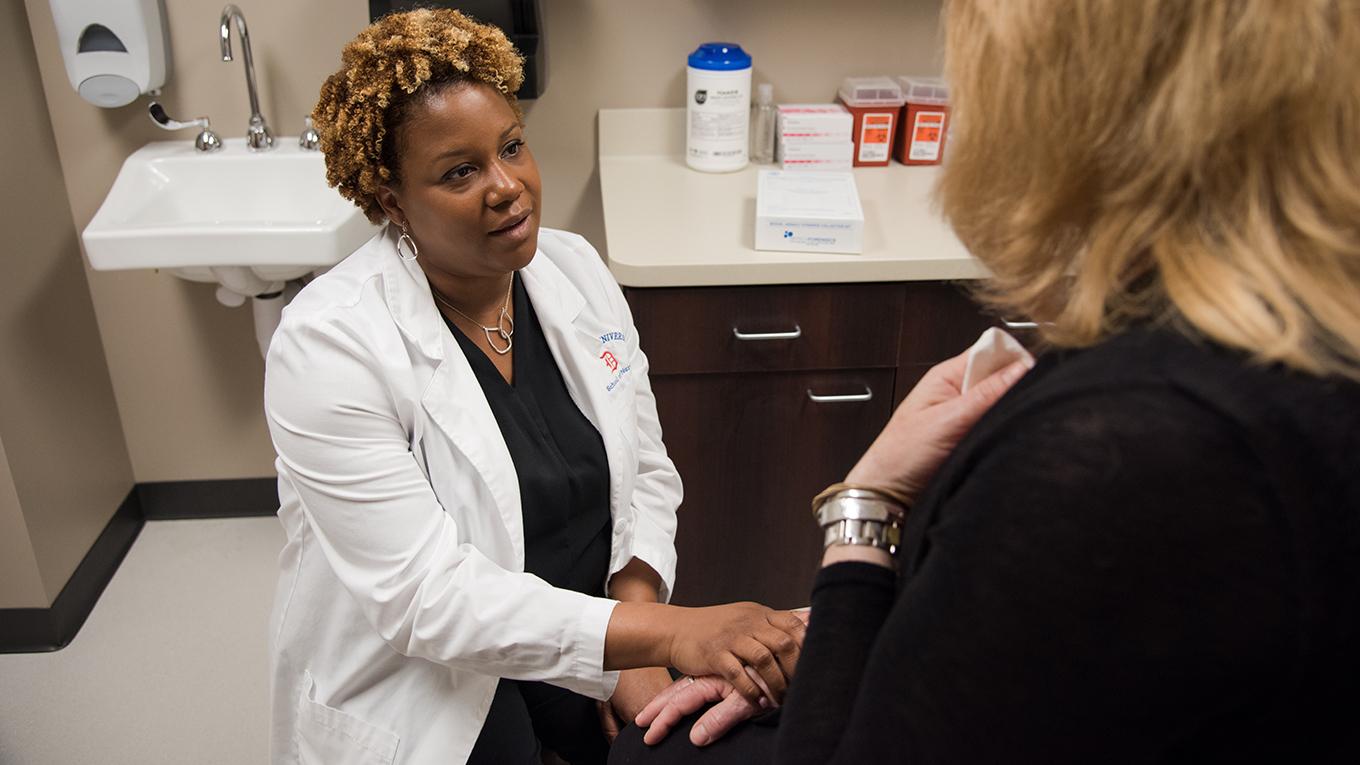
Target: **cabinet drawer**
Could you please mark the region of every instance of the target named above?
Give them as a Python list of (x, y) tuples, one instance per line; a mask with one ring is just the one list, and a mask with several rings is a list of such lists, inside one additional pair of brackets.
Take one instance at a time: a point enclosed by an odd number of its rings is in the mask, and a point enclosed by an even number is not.
[(904, 294), (899, 284), (854, 284), (850, 285), (791, 285), (740, 287), (628, 289), (626, 293), (653, 375), (696, 373), (891, 367), (896, 365)]
[(780, 609), (807, 606), (823, 545), (809, 511), (810, 498), (829, 484), (841, 480), (889, 419), (895, 373), (890, 368), (812, 372), (671, 375), (651, 378), (666, 446), (684, 483), (684, 500), (678, 512), (677, 549), (679, 561), (673, 602), (679, 605), (695, 606), (752, 599)]

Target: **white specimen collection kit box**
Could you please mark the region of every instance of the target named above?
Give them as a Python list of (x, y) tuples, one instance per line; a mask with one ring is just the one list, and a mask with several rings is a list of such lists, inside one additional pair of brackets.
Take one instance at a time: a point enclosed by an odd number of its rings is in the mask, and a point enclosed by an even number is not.
[(804, 172), (763, 169), (759, 174), (755, 228), (755, 249), (762, 250), (839, 253), (857, 254), (863, 251), (864, 217), (853, 175), (849, 172)]

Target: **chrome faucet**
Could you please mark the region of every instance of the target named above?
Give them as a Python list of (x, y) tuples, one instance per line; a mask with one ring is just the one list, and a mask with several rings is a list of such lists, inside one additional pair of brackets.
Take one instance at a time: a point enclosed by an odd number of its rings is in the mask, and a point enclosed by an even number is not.
[(220, 22), (220, 41), (222, 60), (228, 62), (233, 60), (230, 38), (230, 26), (234, 19), (243, 52), (244, 66), (246, 75), (251, 114), (247, 131), (247, 146), (253, 151), (264, 151), (273, 147), (274, 139), (260, 110), (254, 66), (246, 20), (240, 9), (234, 4), (228, 4), (223, 9)]

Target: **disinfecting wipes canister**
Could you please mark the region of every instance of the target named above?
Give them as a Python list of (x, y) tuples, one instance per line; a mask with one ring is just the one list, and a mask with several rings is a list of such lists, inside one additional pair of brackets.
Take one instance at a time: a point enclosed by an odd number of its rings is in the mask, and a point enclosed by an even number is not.
[(710, 172), (725, 172), (739, 170), (748, 164), (751, 69), (752, 58), (738, 45), (733, 43), (704, 43), (688, 56), (687, 79), (687, 103), (686, 158), (690, 168)]

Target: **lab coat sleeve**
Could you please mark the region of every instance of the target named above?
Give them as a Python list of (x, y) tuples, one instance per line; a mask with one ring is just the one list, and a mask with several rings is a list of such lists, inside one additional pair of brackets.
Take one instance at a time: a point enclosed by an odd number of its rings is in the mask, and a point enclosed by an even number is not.
[[(545, 681), (600, 700), (611, 696), (618, 673), (603, 671), (604, 636), (615, 601), (555, 588), (533, 575), (505, 570), (468, 543), (459, 543), (456, 523), (442, 507), (411, 450), (410, 441), (379, 363), (353, 328), (313, 317), (291, 322), (286, 317), (268, 352), (265, 392), (266, 412), (282, 478), (296, 493), (310, 533), (314, 533), (330, 567), (376, 631), (397, 652), (466, 671), (507, 678)], [(332, 593), (313, 593), (314, 597), (337, 597)]]

